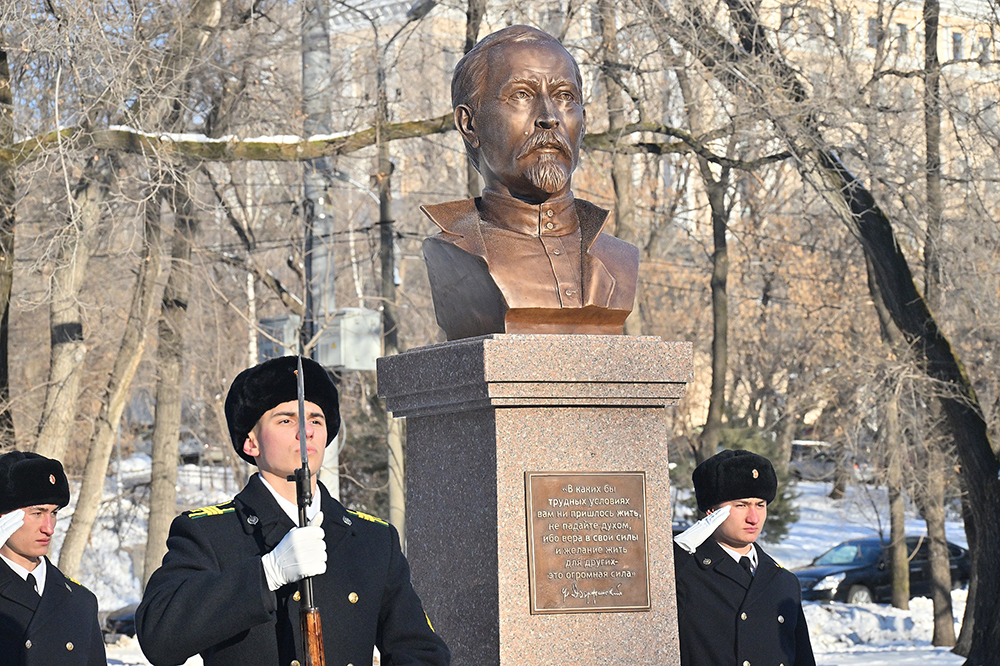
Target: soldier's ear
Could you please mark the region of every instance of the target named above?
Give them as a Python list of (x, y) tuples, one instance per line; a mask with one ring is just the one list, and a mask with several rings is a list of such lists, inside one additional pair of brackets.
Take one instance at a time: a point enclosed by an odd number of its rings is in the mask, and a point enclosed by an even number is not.
[(252, 430), (248, 435), (243, 445), (243, 452), (247, 455), (254, 458), (260, 455), (260, 448), (258, 443), (257, 443), (255, 434)]
[(478, 149), (480, 145), (479, 139), (475, 127), (472, 109), (466, 105), (460, 105), (455, 108), (454, 115), (454, 119), (456, 127), (465, 141), (473, 147)]

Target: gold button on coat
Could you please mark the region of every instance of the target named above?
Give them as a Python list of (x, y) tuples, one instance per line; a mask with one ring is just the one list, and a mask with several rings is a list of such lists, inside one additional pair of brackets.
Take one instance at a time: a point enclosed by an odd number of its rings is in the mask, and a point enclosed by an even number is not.
[(29, 650), (32, 646), (32, 642), (30, 639), (25, 641), (25, 648)]
[(292, 596), (293, 600), (297, 602), (298, 600), (299, 602), (301, 598), (301, 594), (300, 591), (296, 590)]
[(740, 616), (742, 620), (746, 620), (747, 619), (747, 615), (745, 612), (740, 614), (742, 615)]
[(300, 666), (300, 662), (298, 660), (294, 660), (290, 662), (290, 666)]
[(742, 666), (750, 666), (750, 662), (748, 661), (743, 661)]
[(66, 647), (66, 648), (68, 651), (72, 651), (74, 648), (74, 646), (72, 642), (67, 642)]
[(781, 614), (777, 617), (777, 621), (780, 623), (784, 623), (784, 618)]
[(356, 604), (359, 598), (356, 592), (351, 592), (348, 596), (350, 603), (355, 604)]

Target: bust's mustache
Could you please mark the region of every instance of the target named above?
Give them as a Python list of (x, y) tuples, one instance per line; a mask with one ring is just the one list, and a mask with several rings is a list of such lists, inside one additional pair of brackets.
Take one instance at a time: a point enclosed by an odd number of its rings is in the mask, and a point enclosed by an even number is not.
[(527, 139), (517, 155), (516, 159), (521, 159), (539, 150), (552, 148), (559, 150), (567, 159), (571, 158), (571, 149), (566, 140), (560, 135), (548, 130), (541, 130), (534, 133)]

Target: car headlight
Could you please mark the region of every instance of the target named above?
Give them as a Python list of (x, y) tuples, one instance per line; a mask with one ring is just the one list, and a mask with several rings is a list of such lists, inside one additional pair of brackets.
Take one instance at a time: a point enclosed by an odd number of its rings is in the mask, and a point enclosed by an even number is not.
[(813, 587), (814, 590), (835, 590), (846, 577), (846, 573), (839, 573), (824, 577), (816, 583)]

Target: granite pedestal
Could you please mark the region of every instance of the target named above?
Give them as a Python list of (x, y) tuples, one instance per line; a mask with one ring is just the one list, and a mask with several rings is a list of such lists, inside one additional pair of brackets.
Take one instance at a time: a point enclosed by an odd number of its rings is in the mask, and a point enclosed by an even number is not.
[[(394, 416), (407, 418), (407, 543), (414, 584), (436, 629), (452, 649), (455, 666), (628, 665), (678, 665), (665, 407), (678, 403), (692, 374), (692, 345), (645, 337), (562, 335), (501, 335), (497, 334), (427, 346), (378, 360), (378, 388)], [(645, 535), (648, 570), (648, 610), (624, 612), (574, 612), (531, 614), (525, 472), (645, 472)]]

